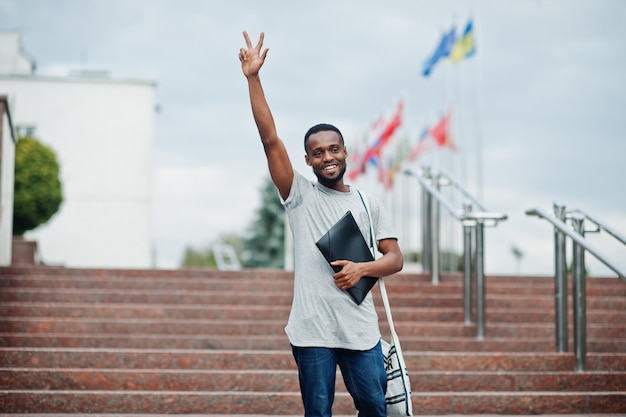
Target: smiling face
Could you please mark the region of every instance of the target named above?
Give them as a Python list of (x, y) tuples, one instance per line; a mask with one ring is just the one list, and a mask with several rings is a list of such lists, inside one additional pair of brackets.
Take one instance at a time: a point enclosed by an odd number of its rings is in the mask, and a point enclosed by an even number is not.
[(325, 186), (340, 191), (347, 191), (347, 187), (343, 183), (343, 177), (346, 171), (346, 160), (348, 155), (342, 139), (337, 132), (330, 130), (324, 130), (310, 135), (306, 143), (306, 153), (305, 158), (307, 165), (311, 166), (315, 175), (320, 183)]

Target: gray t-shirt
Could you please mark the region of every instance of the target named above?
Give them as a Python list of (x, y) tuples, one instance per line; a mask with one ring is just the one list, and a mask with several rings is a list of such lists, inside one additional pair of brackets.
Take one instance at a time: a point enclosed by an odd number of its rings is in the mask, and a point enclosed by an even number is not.
[[(353, 215), (365, 239), (369, 243), (369, 222), (366, 210), (357, 191), (351, 187), (350, 192), (339, 192), (307, 179), (296, 172), (288, 198), (283, 202), (294, 238), (295, 271), (294, 294), (290, 316), (285, 330), (292, 345), (300, 347), (316, 347), (339, 348), (355, 350), (368, 350), (375, 346), (380, 338), (377, 315), (371, 292), (360, 305), (356, 304), (347, 293), (336, 286), (332, 277), (334, 272), (314, 243), (349, 210)], [(396, 238), (388, 213), (382, 209), (376, 199), (369, 197), (368, 203), (377, 240)]]

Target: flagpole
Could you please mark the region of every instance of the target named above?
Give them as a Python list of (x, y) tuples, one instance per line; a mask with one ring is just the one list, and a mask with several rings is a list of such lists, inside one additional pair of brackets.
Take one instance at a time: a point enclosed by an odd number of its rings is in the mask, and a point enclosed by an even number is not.
[[(477, 194), (479, 201), (484, 201), (483, 176), (483, 168), (482, 117), (482, 105), (479, 98), (479, 94), (481, 83), (481, 54), (476, 54), (475, 71), (474, 70), (475, 76), (474, 85), (475, 91), (476, 125), (476, 142), (477, 180)], [(473, 29), (475, 38), (474, 41), (474, 45), (478, 44), (477, 40), (478, 38), (479, 25), (474, 25)], [(473, 16), (479, 18), (479, 11), (474, 13), (474, 0), (471, 1), (471, 8)]]
[(411, 213), (409, 203), (410, 205), (410, 195), (406, 176), (402, 175), (398, 175), (398, 179), (400, 179), (402, 188), (401, 190), (403, 197), (403, 213), (404, 225), (403, 229), (405, 242), (405, 251), (409, 251), (412, 247), (410, 240), (411, 233), (409, 232), (410, 228), (410, 217)]
[[(458, 144), (460, 140), (460, 135), (458, 127), (458, 105), (460, 90), (460, 82), (458, 76), (459, 72), (457, 67), (452, 63), (450, 59), (447, 59), (449, 87), (449, 97), (447, 97), (445, 105), (445, 111), (449, 116), (448, 125), (448, 140), (445, 142), (454, 141)], [(440, 221), (443, 228), (441, 235), (443, 237), (442, 242), (442, 248), (448, 247), (448, 251), (454, 251), (454, 243), (452, 218), (442, 211)], [(450, 171), (452, 175), (456, 175), (457, 161), (450, 149), (446, 147), (444, 157), (447, 163), (444, 164), (443, 171)], [(454, 41), (453, 46), (458, 41), (457, 34), (457, 18), (455, 13), (453, 13), (452, 20), (452, 27), (454, 31)], [(455, 195), (451, 193), (451, 198), (454, 199)], [(443, 192), (446, 192), (444, 188)]]

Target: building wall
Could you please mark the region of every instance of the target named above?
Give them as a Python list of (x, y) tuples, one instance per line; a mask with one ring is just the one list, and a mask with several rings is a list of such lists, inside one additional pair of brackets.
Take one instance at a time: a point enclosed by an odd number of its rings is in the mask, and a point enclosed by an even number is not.
[(23, 132), (25, 127), (32, 129), (35, 137), (55, 151), (60, 165), (64, 201), (59, 211), (49, 222), (26, 234), (26, 238), (38, 241), (40, 258), (44, 263), (74, 267), (116, 267), (143, 268), (151, 266), (151, 226), (152, 152), (155, 100), (155, 85), (152, 81), (111, 79), (105, 76), (86, 76), (52, 77), (13, 74), (0, 76), (0, 93), (14, 97), (12, 119), (17, 130)]
[(34, 71), (35, 63), (30, 57), (25, 54), (22, 48), (22, 44), (21, 33), (17, 31), (0, 31), (0, 73), (9, 73), (14, 74), (18, 73), (25, 74), (29, 74)]
[(11, 263), (12, 255), (12, 234), (14, 175), (15, 144), (9, 121), (11, 108), (10, 101), (7, 97), (0, 97), (0, 201), (0, 266), (6, 266)]

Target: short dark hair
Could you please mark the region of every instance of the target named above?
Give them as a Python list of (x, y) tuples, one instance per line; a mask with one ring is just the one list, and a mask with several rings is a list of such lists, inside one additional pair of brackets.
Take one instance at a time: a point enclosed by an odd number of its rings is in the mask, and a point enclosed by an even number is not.
[(304, 137), (304, 148), (307, 153), (307, 143), (310, 136), (321, 131), (332, 131), (336, 132), (339, 136), (343, 145), (345, 146), (345, 144), (343, 136), (339, 129), (333, 125), (324, 123), (320, 123), (311, 127), (306, 133)]

